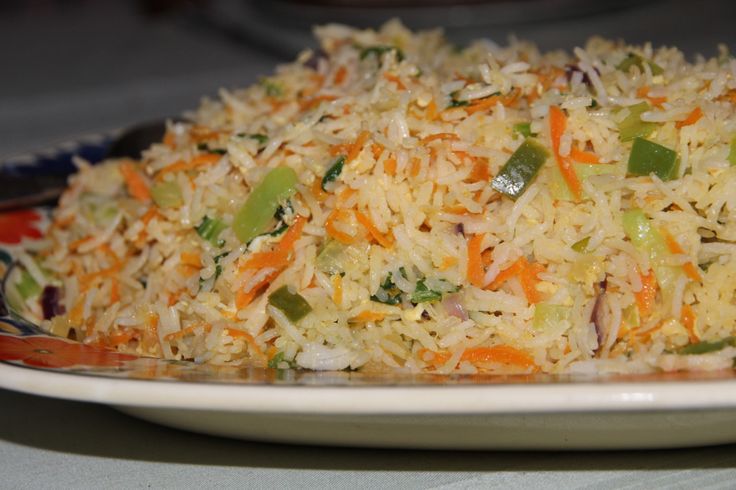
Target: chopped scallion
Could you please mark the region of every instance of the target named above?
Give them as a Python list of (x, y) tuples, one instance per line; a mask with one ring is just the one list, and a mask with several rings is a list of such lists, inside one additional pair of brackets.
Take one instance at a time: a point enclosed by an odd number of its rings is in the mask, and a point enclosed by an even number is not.
[(282, 312), (291, 322), (297, 322), (312, 311), (312, 307), (300, 294), (291, 291), (286, 284), (269, 295), (268, 299), (268, 303)]

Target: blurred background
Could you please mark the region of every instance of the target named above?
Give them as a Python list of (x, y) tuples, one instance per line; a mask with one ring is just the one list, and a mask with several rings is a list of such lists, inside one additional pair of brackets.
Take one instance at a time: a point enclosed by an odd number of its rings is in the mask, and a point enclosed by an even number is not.
[(545, 50), (560, 48), (571, 49), (593, 35), (624, 39), (629, 42), (677, 45), (691, 57), (697, 54), (714, 55), (720, 42), (736, 51), (736, 0), (646, 0), (474, 0), (456, 1), (430, 0), (262, 0), (1, 0), (0, 11), (0, 159), (41, 148), (88, 133), (123, 127), (142, 121), (175, 115), (197, 105), (202, 95), (215, 94), (219, 87), (237, 87), (249, 84), (312, 43), (311, 25), (333, 21), (360, 26), (376, 26), (395, 16), (413, 28), (444, 27), (451, 40), (461, 43), (482, 36), (504, 44), (510, 35), (533, 40)]

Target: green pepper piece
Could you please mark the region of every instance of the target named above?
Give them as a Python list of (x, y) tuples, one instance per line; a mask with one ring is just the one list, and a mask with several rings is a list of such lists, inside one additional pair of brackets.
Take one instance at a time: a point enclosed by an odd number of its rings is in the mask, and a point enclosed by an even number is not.
[(638, 137), (634, 139), (634, 141), (628, 161), (628, 173), (632, 175), (641, 176), (649, 175), (653, 173), (661, 179), (665, 181), (672, 180), (677, 176), (679, 168), (679, 160), (676, 152), (663, 146), (645, 139)]
[[(550, 193), (555, 200), (575, 201), (575, 197), (570, 190), (557, 165), (549, 167), (551, 174), (551, 180), (549, 184)], [(582, 182), (592, 176), (598, 175), (617, 174), (617, 166), (613, 164), (587, 164), (575, 162), (572, 164), (579, 181)]]
[(539, 143), (532, 139), (527, 138), (517, 149), (492, 181), (491, 186), (497, 191), (506, 195), (512, 199), (516, 199), (523, 194), (526, 189), (532, 182), (540, 169), (550, 155), (549, 151)]
[(572, 309), (569, 306), (557, 305), (546, 303), (539, 303), (535, 306), (535, 310), (533, 320), (533, 328), (536, 330), (545, 330), (556, 326), (563, 321), (568, 321)]
[(641, 120), (641, 114), (650, 110), (651, 108), (647, 102), (642, 102), (628, 107), (629, 115), (625, 117), (622, 121), (618, 123), (619, 137), (622, 142), (630, 141), (638, 137), (644, 137), (648, 136), (657, 129), (658, 124), (651, 122), (645, 122)]
[(335, 160), (329, 168), (325, 174), (322, 180), (321, 185), (322, 190), (325, 191), (327, 190), (325, 186), (330, 182), (335, 181), (342, 171), (346, 158), (344, 155), (339, 155)]
[(241, 242), (247, 243), (257, 236), (266, 232), (281, 202), (296, 194), (297, 175), (295, 171), (289, 167), (276, 167), (269, 172), (253, 189), (245, 202), (237, 213), (232, 225), (236, 235)]
[(249, 134), (248, 137), (257, 141), (259, 145), (265, 145), (268, 140), (267, 136), (263, 134)]
[(289, 366), (289, 368), (294, 368), (295, 366), (294, 362), (289, 360), (285, 358), (284, 352), (278, 352), (275, 356), (268, 361), (268, 367), (275, 369), (280, 369), (279, 366), (282, 362), (286, 362)]
[(734, 137), (731, 141), (729, 154), (728, 155), (728, 160), (731, 166), (736, 166), (736, 137)]
[(576, 242), (571, 246), (572, 250), (573, 250), (579, 253), (585, 253), (587, 250), (587, 248), (591, 238), (592, 237), (588, 236)]
[(531, 136), (534, 136), (531, 131), (531, 123), (527, 122), (521, 122), (523, 123), (518, 123), (513, 126), (513, 131), (527, 138)]
[(642, 57), (634, 53), (629, 53), (628, 55), (616, 68), (624, 72), (628, 72), (632, 66), (636, 66), (643, 72), (645, 62), (650, 68), (652, 75), (659, 75), (664, 72), (663, 68), (650, 60), (646, 60)]
[(215, 218), (210, 218), (205, 215), (202, 221), (195, 229), (199, 236), (217, 247), (218, 243), (217, 239), (219, 235), (227, 226), (222, 220)]
[(154, 185), (151, 189), (151, 193), (153, 200), (156, 204), (158, 206), (162, 208), (179, 207), (183, 204), (183, 200), (180, 189), (177, 183), (173, 182), (161, 182)]
[(376, 302), (389, 305), (395, 305), (401, 303), (402, 292), (396, 287), (392, 280), (392, 273), (389, 272), (385, 280), (380, 286), (380, 290), (375, 294), (370, 296), (370, 300)]
[(264, 88), (267, 96), (274, 97), (278, 97), (283, 96), (284, 92), (283, 88), (280, 83), (266, 78), (261, 80), (261, 84)]
[(653, 269), (663, 295), (664, 303), (670, 304), (674, 293), (675, 284), (683, 272), (681, 267), (666, 265), (666, 260), (670, 253), (665, 240), (658, 230), (652, 226), (649, 220), (641, 209), (636, 208), (625, 211), (622, 220), (623, 230), (634, 246), (648, 255), (650, 264)]
[(684, 355), (697, 355), (704, 354), (721, 350), (728, 346), (736, 346), (736, 337), (731, 336), (718, 341), (711, 342), (703, 341), (688, 345), (680, 349), (677, 353)]
[(431, 302), (439, 300), (442, 298), (442, 293), (435, 291), (429, 289), (426, 285), (423, 278), (422, 280), (418, 281), (416, 285), (415, 290), (412, 294), (411, 299), (412, 303), (416, 303)]
[(23, 300), (27, 300), (29, 298), (37, 296), (41, 293), (42, 288), (31, 275), (27, 271), (22, 270), (20, 279), (16, 285), (17, 290), (23, 299)]
[(405, 58), (404, 53), (399, 49), (393, 46), (382, 46), (375, 46), (367, 47), (362, 49), (360, 55), (360, 60), (365, 60), (369, 55), (374, 55), (380, 60), (384, 53), (394, 50), (396, 53), (396, 57), (397, 61), (402, 62)]
[(291, 322), (297, 322), (311, 312), (312, 308), (308, 302), (299, 294), (291, 291), (286, 284), (269, 295), (268, 299), (268, 303), (281, 311)]
[(319, 271), (330, 274), (335, 274), (343, 272), (343, 268), (339, 262), (339, 260), (345, 251), (347, 247), (336, 240), (332, 240), (325, 243), (323, 247), (316, 257), (315, 262), (315, 266)]

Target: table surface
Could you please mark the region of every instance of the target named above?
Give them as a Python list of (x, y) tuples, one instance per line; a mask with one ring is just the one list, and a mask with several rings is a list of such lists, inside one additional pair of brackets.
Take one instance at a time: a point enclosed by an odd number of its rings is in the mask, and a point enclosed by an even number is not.
[[(244, 442), (186, 433), (136, 420), (105, 406), (49, 399), (0, 390), (0, 488), (256, 487), (421, 488), (655, 488), (733, 488), (736, 477), (736, 445), (680, 450), (600, 452), (479, 452), (411, 451), (323, 448)], [(247, 85), (272, 70), (278, 60), (254, 48), (230, 41), (177, 16), (156, 21), (141, 19), (123, 2), (67, 2), (64, 9), (38, 2), (34, 12), (0, 12), (0, 157), (31, 151), (86, 133), (126, 126), (139, 121), (171, 115), (196, 105), (202, 94), (215, 94), (218, 88)], [(514, 31), (550, 47), (569, 47), (593, 33), (679, 45), (689, 52), (706, 51), (713, 55), (717, 40), (736, 48), (732, 27), (736, 18), (736, 2), (714, 0), (707, 2), (656, 2), (587, 19), (570, 19), (553, 24), (520, 25)]]

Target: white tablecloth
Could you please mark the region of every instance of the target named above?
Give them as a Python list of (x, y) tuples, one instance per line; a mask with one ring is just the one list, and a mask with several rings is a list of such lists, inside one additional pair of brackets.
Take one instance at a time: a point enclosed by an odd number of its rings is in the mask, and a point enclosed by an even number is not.
[[(430, 452), (302, 447), (243, 442), (185, 433), (141, 422), (103, 406), (42, 398), (0, 390), (0, 488), (69, 488), (226, 487), (453, 488), (732, 488), (736, 485), (736, 446), (660, 451), (534, 453), (526, 452)], [(142, 120), (175, 114), (198, 103), (200, 94), (215, 93), (218, 87), (246, 85), (273, 68), (276, 60), (263, 53), (218, 38), (179, 20), (142, 21), (120, 3), (72, 2), (64, 9), (45, 7), (43, 2), (35, 2), (36, 11), (21, 14), (0, 10), (0, 156), (31, 151), (80, 134), (124, 126)], [(555, 32), (565, 28), (564, 40), (576, 39), (567, 29), (578, 26), (580, 41), (595, 28), (604, 33), (684, 45), (691, 50), (713, 48), (717, 38), (734, 46), (735, 1), (683, 2), (662, 2), (595, 20), (569, 20), (561, 25), (523, 26), (516, 31), (543, 41), (557, 39)]]

